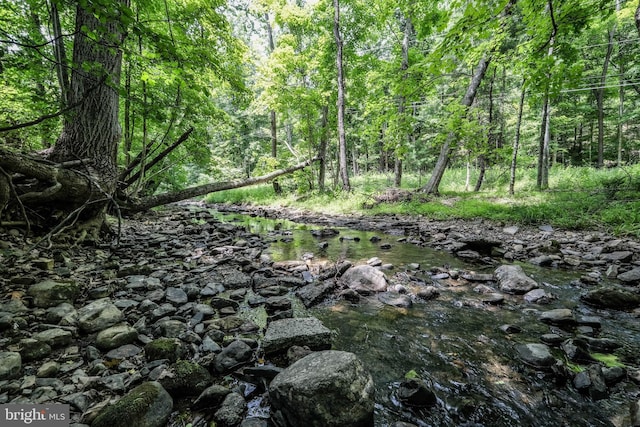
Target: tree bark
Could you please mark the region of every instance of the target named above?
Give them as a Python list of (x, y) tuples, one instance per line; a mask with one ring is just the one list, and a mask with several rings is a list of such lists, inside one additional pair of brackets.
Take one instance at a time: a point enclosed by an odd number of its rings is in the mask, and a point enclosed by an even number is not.
[(53, 44), (54, 55), (56, 63), (55, 65), (57, 77), (60, 89), (61, 105), (63, 109), (69, 105), (68, 94), (69, 96), (69, 80), (67, 58), (62, 31), (61, 27), (59, 14), (56, 1), (50, 1), (49, 4), (54, 37)]
[(336, 59), (338, 95), (337, 100), (337, 117), (339, 148), (339, 173), (342, 183), (342, 189), (349, 192), (351, 189), (348, 172), (347, 159), (347, 151), (344, 120), (345, 110), (345, 88), (343, 71), (343, 42), (340, 31), (340, 9), (339, 0), (333, 0), (334, 12), (334, 22), (333, 31), (337, 49)]
[[(74, 113), (66, 116), (62, 132), (49, 157), (56, 162), (84, 159), (91, 159), (87, 166), (88, 174), (93, 183), (92, 197), (103, 198), (105, 194), (112, 195), (116, 189), (117, 172), (116, 153), (121, 134), (119, 122), (119, 86), (122, 54), (119, 47), (124, 38), (125, 30), (117, 19), (107, 19), (105, 23), (101, 23), (99, 18), (102, 11), (94, 10), (92, 6), (83, 7), (78, 5), (76, 13), (76, 33), (74, 38), (73, 59), (74, 68), (72, 72), (69, 96), (69, 104), (82, 103), (81, 108), (77, 108)], [(104, 212), (104, 205), (95, 207), (88, 212), (89, 216), (96, 216)], [(119, 0), (119, 6), (128, 8), (128, 0)], [(94, 41), (88, 36), (88, 32), (94, 33), (98, 38)]]
[[(550, 115), (551, 111), (549, 89), (548, 85), (551, 79), (551, 74), (547, 72), (547, 87), (545, 91), (543, 104), (540, 139), (538, 156), (537, 179), (537, 189), (548, 189), (549, 150), (550, 138)], [(547, 54), (548, 58), (553, 56), (555, 40), (557, 33), (557, 27), (554, 14), (552, 0), (548, 0), (548, 8), (552, 25), (552, 30), (549, 41), (549, 46)]]
[(521, 90), (519, 106), (518, 107), (518, 116), (516, 125), (514, 141), (513, 146), (513, 151), (510, 170), (509, 195), (513, 195), (514, 193), (515, 179), (516, 175), (517, 163), (517, 158), (520, 141), (520, 136), (522, 120), (526, 90), (526, 78), (523, 82)]
[(318, 187), (320, 191), (325, 191), (326, 163), (326, 159), (328, 140), (328, 118), (329, 106), (325, 104), (322, 108), (321, 121), (321, 127), (320, 144), (319, 151), (318, 155), (320, 164), (319, 166), (318, 183)]
[(604, 164), (604, 107), (605, 87), (609, 64), (613, 50), (614, 35), (615, 31), (613, 28), (608, 34), (608, 40), (607, 49), (604, 60), (602, 72), (600, 80), (599, 88), (595, 90), (597, 109), (598, 133), (598, 144), (597, 167), (602, 168)]
[[(440, 183), (448, 164), (451, 150), (451, 145), (454, 141), (456, 137), (455, 132), (449, 132), (441, 150), (432, 174), (428, 182), (422, 189), (423, 192), (431, 194), (438, 194), (438, 190)], [(465, 108), (464, 115), (473, 102), (477, 91), (481, 83), (490, 62), (490, 56), (486, 56), (481, 59), (476, 67), (469, 85), (461, 103)]]

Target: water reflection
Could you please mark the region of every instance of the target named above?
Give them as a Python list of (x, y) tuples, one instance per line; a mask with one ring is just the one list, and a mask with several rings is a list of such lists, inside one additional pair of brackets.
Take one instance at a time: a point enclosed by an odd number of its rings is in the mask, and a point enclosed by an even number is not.
[[(334, 348), (354, 352), (365, 362), (374, 377), (377, 393), (376, 426), (388, 426), (397, 421), (410, 422), (420, 426), (615, 426), (629, 425), (628, 406), (634, 391), (623, 385), (611, 388), (610, 398), (595, 402), (577, 393), (570, 384), (557, 384), (553, 375), (529, 369), (516, 359), (514, 349), (515, 343), (538, 342), (540, 335), (549, 332), (549, 327), (538, 321), (538, 311), (564, 307), (572, 308), (578, 315), (596, 315), (602, 318), (602, 334), (625, 344), (620, 354), (636, 358), (640, 347), (640, 326), (630, 315), (598, 311), (581, 304), (578, 299), (581, 289), (570, 284), (580, 273), (568, 271), (545, 269), (530, 265), (522, 265), (526, 272), (557, 298), (550, 306), (527, 305), (520, 297), (508, 297), (505, 305), (499, 308), (482, 303), (471, 287), (443, 287), (440, 298), (426, 302), (416, 301), (412, 308), (400, 309), (383, 305), (374, 298), (368, 303), (353, 305), (345, 301), (329, 301), (308, 311), (299, 304), (295, 304), (296, 316), (315, 315), (328, 327), (337, 331)], [(467, 264), (450, 254), (401, 242), (402, 236), (342, 229), (336, 237), (314, 237), (310, 231), (315, 227), (232, 214), (223, 218), (245, 225), (249, 231), (266, 236), (270, 243), (267, 252), (274, 261), (297, 260), (312, 253), (316, 261), (324, 259), (334, 262), (346, 259), (357, 264), (378, 256), (383, 263), (394, 265), (387, 275), (415, 269), (419, 263), (425, 283), (430, 283), (429, 268), (445, 266), (456, 269), (493, 272), (493, 267)], [(400, 405), (394, 395), (400, 382), (411, 370), (432, 386), (440, 402), (435, 408), (410, 411)], [(522, 332), (508, 335), (499, 327), (506, 324), (516, 325)], [(557, 352), (556, 357), (562, 360), (563, 356)]]

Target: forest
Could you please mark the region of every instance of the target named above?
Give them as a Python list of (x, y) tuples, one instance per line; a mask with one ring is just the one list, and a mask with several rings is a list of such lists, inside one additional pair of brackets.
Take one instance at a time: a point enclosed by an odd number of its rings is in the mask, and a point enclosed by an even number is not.
[(408, 187), (413, 192), (438, 195), (446, 170), (460, 170), (465, 192), (480, 192), (499, 183), (513, 196), (518, 174), (534, 176), (535, 190), (550, 190), (549, 172), (573, 167), (588, 170), (623, 169), (622, 174), (608, 180), (606, 186), (637, 187), (633, 165), (639, 160), (638, 129), (640, 70), (634, 59), (638, 52), (638, 5), (633, 2), (592, 0), (375, 1), (345, 0), (179, 1), (144, 0), (0, 1), (0, 151), (0, 212), (5, 222), (21, 222), (50, 229), (63, 222), (101, 227), (104, 212), (133, 212), (242, 185), (271, 181), (274, 195), (293, 192), (297, 195), (353, 191), (369, 175), (384, 174), (387, 187)]

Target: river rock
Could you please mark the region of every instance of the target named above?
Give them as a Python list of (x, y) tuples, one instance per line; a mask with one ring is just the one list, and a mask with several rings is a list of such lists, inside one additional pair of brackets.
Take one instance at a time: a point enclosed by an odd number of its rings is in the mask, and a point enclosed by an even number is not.
[(211, 375), (207, 369), (197, 363), (184, 360), (179, 360), (168, 368), (161, 376), (159, 381), (167, 392), (173, 396), (178, 397), (199, 395), (212, 383), (213, 379)]
[(612, 287), (603, 287), (589, 291), (580, 298), (586, 303), (600, 308), (604, 308), (622, 310), (632, 309), (640, 307), (640, 295), (639, 295), (621, 287), (610, 286)]
[(247, 404), (244, 399), (243, 396), (235, 392), (231, 392), (226, 395), (219, 409), (215, 412), (214, 417), (217, 422), (222, 426), (229, 426), (229, 427), (238, 425), (243, 420), (243, 416), (247, 409)]
[(33, 334), (32, 337), (37, 340), (48, 344), (53, 348), (62, 347), (67, 345), (71, 343), (73, 338), (72, 334), (70, 331), (58, 328), (52, 328), (54, 329), (49, 329)]
[(235, 340), (225, 347), (220, 353), (216, 355), (214, 365), (217, 372), (224, 374), (238, 366), (251, 360), (253, 356), (253, 349), (246, 343), (240, 340)]
[(425, 407), (434, 405), (438, 402), (436, 396), (433, 391), (429, 390), (422, 380), (410, 379), (401, 382), (397, 392), (398, 399), (405, 405), (416, 407)]
[(108, 406), (101, 411), (91, 425), (93, 427), (161, 427), (165, 426), (173, 409), (173, 400), (167, 391), (157, 382), (146, 382), (133, 389), (129, 393), (112, 405)]
[(146, 357), (148, 361), (161, 360), (166, 359), (173, 363), (184, 356), (186, 352), (181, 341), (176, 338), (161, 337), (150, 342), (145, 345), (144, 350)]
[(407, 295), (394, 292), (382, 292), (377, 295), (378, 300), (387, 305), (388, 305), (400, 308), (409, 308), (412, 306), (412, 302), (411, 298)]
[(552, 355), (548, 346), (540, 343), (530, 343), (526, 344), (522, 344), (515, 346), (521, 360), (529, 365), (540, 368), (549, 368), (556, 363), (556, 359)]
[(335, 282), (332, 280), (326, 280), (318, 282), (314, 282), (304, 286), (296, 291), (296, 295), (301, 299), (304, 305), (308, 308), (321, 302), (325, 298), (332, 293), (335, 288)]
[(12, 379), (19, 377), (22, 367), (22, 359), (20, 353), (16, 352), (0, 352), (0, 380)]
[(45, 319), (47, 323), (54, 324), (58, 324), (62, 319), (66, 317), (70, 318), (74, 317), (77, 318), (77, 313), (73, 305), (69, 303), (62, 303), (54, 307), (48, 309), (45, 314)]
[(26, 361), (40, 360), (46, 357), (51, 354), (52, 350), (51, 346), (47, 343), (33, 338), (27, 338), (20, 340), (20, 353), (23, 360)]
[(603, 399), (608, 397), (607, 389), (602, 369), (599, 364), (590, 364), (586, 370), (580, 372), (574, 377), (573, 384), (580, 391), (586, 393), (595, 401)]
[(382, 271), (374, 267), (367, 265), (359, 265), (350, 268), (343, 274), (340, 280), (350, 288), (364, 295), (369, 295), (374, 293), (386, 291), (388, 283), (386, 277)]
[(572, 310), (565, 308), (561, 308), (559, 309), (555, 309), (543, 312), (540, 316), (540, 321), (549, 324), (562, 326), (567, 325), (574, 325), (576, 322)]
[(584, 340), (576, 338), (577, 339), (569, 339), (564, 341), (561, 345), (561, 347), (564, 352), (569, 360), (576, 362), (592, 362), (593, 360), (589, 353), (589, 348), (587, 342)]
[(123, 345), (132, 343), (137, 340), (138, 336), (137, 330), (129, 325), (125, 324), (120, 324), (108, 328), (99, 332), (96, 337), (96, 346), (103, 350), (110, 350), (119, 347)]
[(373, 379), (360, 360), (352, 353), (328, 350), (311, 354), (297, 361), (275, 377), (269, 386), (269, 395), (272, 411), (272, 417), (276, 419), (278, 425), (291, 427), (360, 426), (373, 425), (374, 396), (374, 386)]
[(193, 408), (200, 409), (218, 407), (222, 402), (227, 395), (232, 392), (231, 389), (219, 384), (213, 384), (205, 389), (193, 403)]
[(538, 285), (536, 281), (527, 276), (519, 265), (502, 265), (496, 269), (494, 273), (499, 285), (500, 289), (504, 292), (512, 294), (524, 294), (538, 287)]
[(544, 289), (537, 288), (539, 289), (534, 289), (524, 294), (523, 298), (527, 303), (534, 304), (546, 304), (550, 302), (551, 298)]
[(97, 332), (105, 329), (122, 321), (123, 319), (123, 313), (107, 298), (94, 301), (78, 310), (78, 324), (82, 331), (89, 333)]
[(33, 302), (36, 307), (42, 307), (46, 308), (56, 306), (62, 303), (73, 303), (80, 291), (79, 285), (73, 282), (58, 282), (47, 280), (33, 285), (27, 291), (29, 296), (33, 297)]
[(633, 256), (633, 252), (629, 251), (613, 251), (615, 252), (604, 253), (600, 255), (600, 259), (611, 262), (620, 262), (625, 263), (631, 261)]
[(174, 287), (167, 288), (165, 296), (166, 300), (174, 305), (180, 305), (184, 304), (188, 302), (188, 297), (186, 292), (182, 289)]
[(263, 347), (266, 354), (271, 354), (285, 351), (290, 347), (294, 345), (301, 346), (307, 346), (314, 350), (323, 350), (331, 348), (332, 338), (332, 332), (321, 323), (317, 318), (311, 317), (307, 318), (299, 318), (283, 319), (274, 321), (269, 324), (265, 333), (263, 343)]
[(636, 285), (640, 283), (640, 268), (635, 268), (633, 269), (628, 271), (620, 274), (616, 278), (626, 284), (632, 285)]

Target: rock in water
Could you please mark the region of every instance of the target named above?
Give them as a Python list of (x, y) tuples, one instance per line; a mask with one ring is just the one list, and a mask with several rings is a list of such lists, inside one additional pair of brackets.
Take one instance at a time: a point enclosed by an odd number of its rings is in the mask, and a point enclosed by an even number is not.
[(359, 265), (349, 269), (342, 275), (341, 280), (343, 282), (350, 288), (364, 295), (370, 295), (379, 292), (383, 292), (387, 290), (387, 279), (382, 271), (369, 265)]
[(100, 412), (91, 427), (161, 427), (166, 425), (173, 408), (173, 401), (171, 397), (163, 387), (157, 382), (145, 382), (134, 389), (113, 405), (107, 407)]
[(512, 294), (524, 294), (538, 287), (538, 285), (536, 281), (527, 276), (519, 265), (502, 265), (495, 270), (495, 277), (497, 278), (501, 291)]
[(321, 323), (317, 318), (310, 317), (308, 318), (298, 318), (277, 320), (270, 323), (266, 331), (263, 343), (263, 347), (266, 354), (270, 354), (284, 352), (290, 347), (295, 345), (300, 346), (307, 346), (314, 350), (323, 350), (331, 348), (332, 336), (332, 332)]
[(552, 355), (548, 346), (544, 344), (536, 343), (530, 343), (528, 344), (522, 344), (517, 346), (516, 349), (522, 361), (531, 366), (542, 368), (550, 368), (556, 361)]
[(640, 306), (640, 295), (620, 287), (610, 286), (612, 287), (604, 287), (592, 290), (580, 297), (586, 303), (596, 307), (621, 310), (632, 309)]
[(277, 419), (279, 425), (285, 427), (356, 427), (373, 426), (374, 396), (374, 384), (371, 376), (362, 363), (353, 353), (329, 350), (311, 354), (297, 361), (275, 377), (269, 387), (269, 395), (272, 406), (272, 416)]

